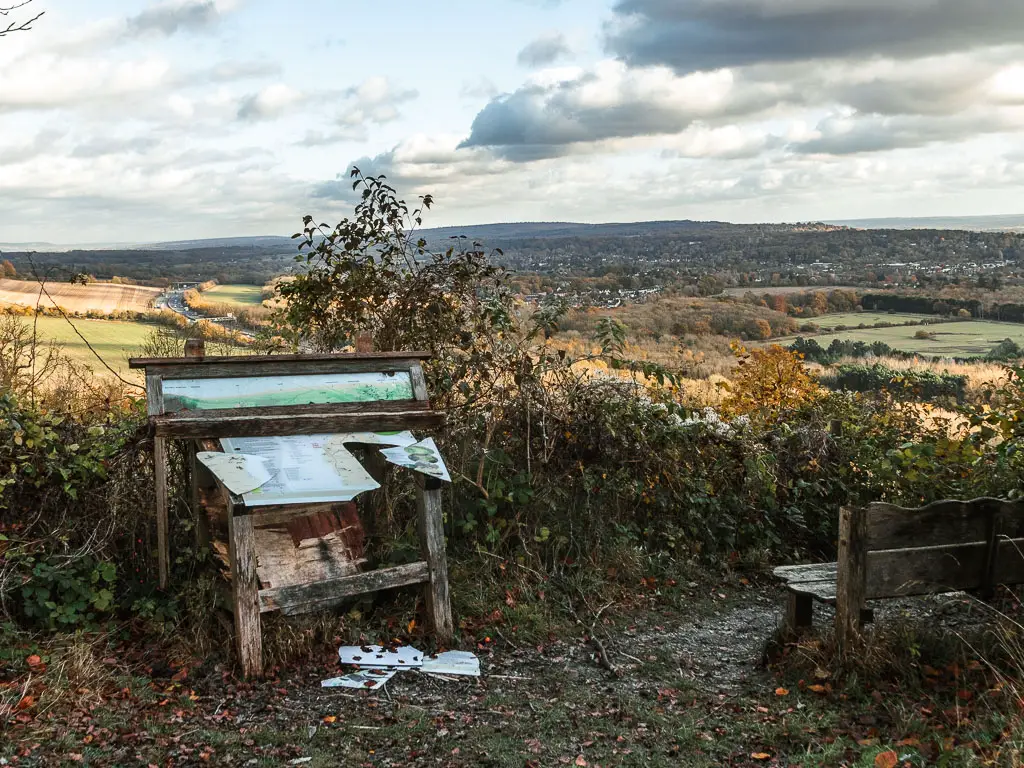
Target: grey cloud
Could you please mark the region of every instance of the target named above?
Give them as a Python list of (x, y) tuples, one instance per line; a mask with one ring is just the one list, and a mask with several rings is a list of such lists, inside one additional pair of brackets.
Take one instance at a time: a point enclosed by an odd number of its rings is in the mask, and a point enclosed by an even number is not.
[(903, 59), (1005, 44), (1018, 44), (1024, 21), (1024, 4), (1018, 0), (794, 0), (619, 0), (615, 7), (615, 21), (606, 28), (606, 48), (633, 66), (668, 65), (679, 73), (773, 62), (860, 57), (879, 55)]
[(155, 32), (166, 35), (171, 35), (179, 31), (200, 29), (210, 26), (218, 20), (220, 15), (214, 0), (186, 0), (186, 2), (174, 2), (164, 3), (145, 10), (127, 20), (128, 31), (132, 33), (140, 33)]
[(527, 67), (540, 67), (547, 66), (570, 54), (571, 51), (563, 34), (556, 34), (537, 39), (526, 45), (517, 55), (517, 60), (520, 65)]
[(699, 94), (646, 92), (638, 81), (607, 85), (615, 90), (613, 98), (590, 102), (581, 95), (588, 86), (600, 87), (599, 75), (591, 73), (552, 86), (528, 85), (513, 93), (493, 100), (474, 118), (469, 136), (459, 147), (490, 147), (502, 157), (517, 162), (526, 162), (569, 154), (575, 145), (614, 139), (678, 134), (700, 120), (718, 121), (752, 115), (795, 96), (778, 90), (746, 88), (744, 83), (722, 84), (727, 93), (720, 102), (701, 103)]

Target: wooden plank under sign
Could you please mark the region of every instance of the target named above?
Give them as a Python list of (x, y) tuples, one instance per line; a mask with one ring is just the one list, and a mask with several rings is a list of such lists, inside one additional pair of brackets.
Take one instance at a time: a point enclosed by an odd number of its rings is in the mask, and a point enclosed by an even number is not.
[(286, 526), (255, 528), (254, 534), (256, 549), (258, 553), (257, 577), (261, 589), (286, 587), (324, 581), (358, 574), (361, 565), (365, 564), (360, 531), (354, 531), (348, 536), (333, 533), (313, 541), (311, 545), (296, 547), (291, 533)]
[(347, 598), (365, 593), (425, 582), (430, 579), (430, 569), (426, 562), (417, 562), (411, 564), (376, 570), (322, 582), (261, 590), (259, 594), (260, 612), (279, 610), (295, 612), (330, 607)]
[(385, 412), (367, 413), (332, 413), (328, 412), (318, 415), (223, 418), (212, 420), (205, 416), (185, 417), (158, 416), (152, 419), (156, 436), (186, 439), (204, 438), (270, 436), (285, 436), (309, 434), (375, 431), (397, 431), (411, 429), (432, 429), (442, 427), (446, 421), (446, 413), (427, 410), (392, 413)]

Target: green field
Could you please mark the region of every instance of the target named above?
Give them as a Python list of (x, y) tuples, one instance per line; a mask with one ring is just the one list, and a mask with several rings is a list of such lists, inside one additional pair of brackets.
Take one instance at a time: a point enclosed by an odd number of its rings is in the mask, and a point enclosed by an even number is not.
[(908, 323), (917, 323), (936, 320), (936, 316), (930, 315), (907, 313), (898, 313), (892, 314), (881, 312), (850, 312), (822, 315), (808, 320), (824, 329), (844, 325), (850, 328), (855, 328), (861, 324), (872, 326), (881, 323), (903, 324)]
[[(128, 370), (127, 358), (138, 353), (141, 345), (156, 325), (143, 323), (105, 320), (73, 319), (74, 325), (109, 365), (122, 374)], [(103, 371), (103, 366), (89, 350), (85, 343), (77, 336), (69, 323), (63, 318), (39, 317), (37, 327), (38, 334), (40, 339), (57, 341), (63, 345), (65, 354), (74, 361), (88, 365), (98, 372)], [(26, 324), (32, 324), (33, 318), (23, 318)]]
[(203, 297), (208, 301), (216, 303), (220, 302), (248, 306), (260, 306), (262, 302), (262, 287), (253, 285), (230, 285), (219, 285), (202, 293)]
[[(995, 345), (1007, 337), (1020, 344), (1024, 344), (1024, 324), (1006, 323), (984, 320), (965, 320), (920, 326), (904, 326), (889, 328), (852, 329), (841, 332), (806, 336), (814, 339), (823, 347), (827, 347), (833, 339), (861, 341), (869, 344), (878, 341), (884, 342), (894, 349), (929, 356), (958, 357), (978, 357), (986, 355)], [(934, 334), (934, 339), (918, 339), (913, 337), (920, 329)], [(790, 343), (795, 336), (769, 342), (784, 345)]]

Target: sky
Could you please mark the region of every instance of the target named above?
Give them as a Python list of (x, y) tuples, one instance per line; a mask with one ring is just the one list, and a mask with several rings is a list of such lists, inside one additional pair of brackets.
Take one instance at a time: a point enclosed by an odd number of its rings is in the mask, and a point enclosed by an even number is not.
[(431, 193), (436, 203), (424, 224), (438, 226), (531, 220), (610, 221), (689, 219), (747, 222), (1024, 213), (1024, 1), (1014, 0), (449, 0), (438, 2), (320, 0), (33, 0), (0, 20), (19, 21), (45, 11), (29, 30), (0, 36), (0, 242), (131, 242), (294, 233), (305, 214), (333, 223), (352, 211), (349, 169), (386, 175), (404, 198)]

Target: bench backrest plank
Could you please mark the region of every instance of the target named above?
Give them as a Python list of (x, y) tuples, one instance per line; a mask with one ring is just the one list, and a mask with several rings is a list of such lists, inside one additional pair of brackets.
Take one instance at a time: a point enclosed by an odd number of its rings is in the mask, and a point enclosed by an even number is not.
[[(910, 549), (867, 552), (865, 599), (938, 593), (987, 587), (988, 542), (974, 542), (959, 545)], [(1000, 540), (991, 584), (1024, 584), (1024, 539)]]
[(987, 541), (989, 515), (1002, 516), (1000, 534), (1012, 538), (1024, 538), (1024, 504), (995, 498), (981, 498), (969, 501), (948, 500), (935, 502), (921, 508), (911, 509), (885, 503), (872, 503), (867, 506), (867, 551), (952, 545), (972, 542)]

